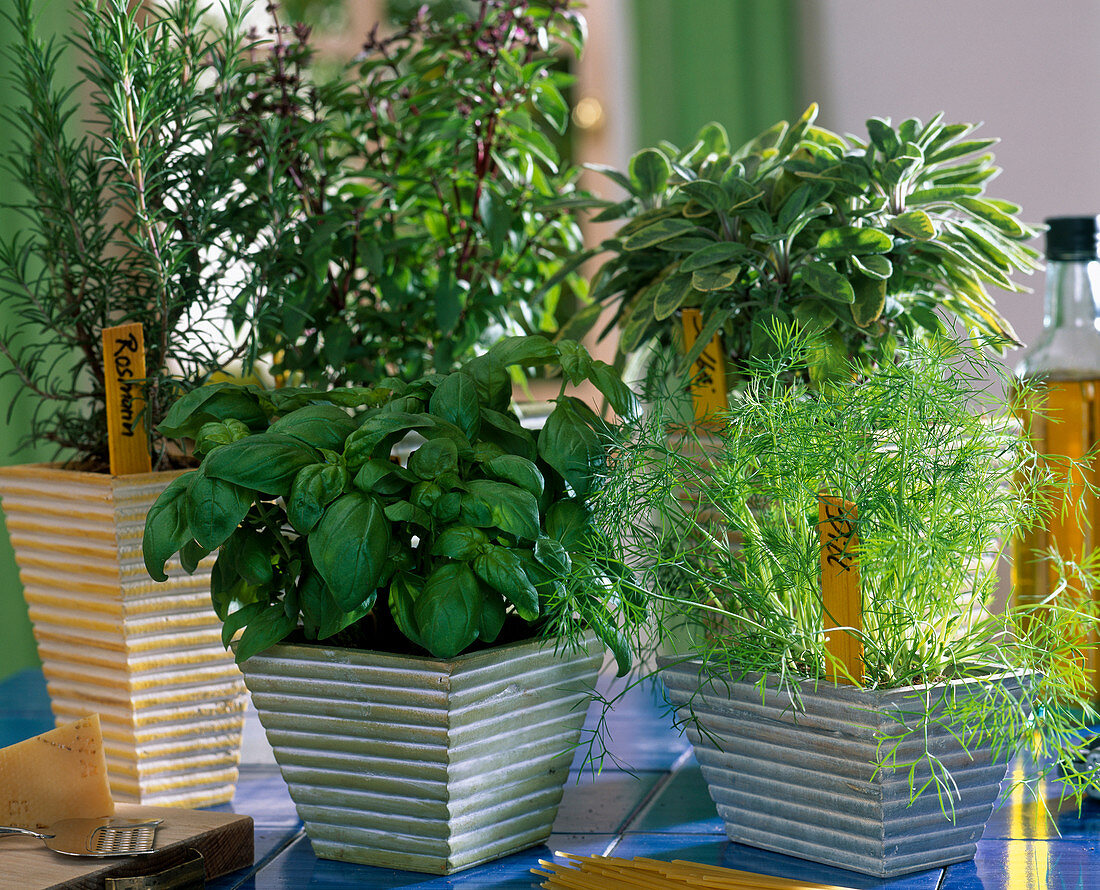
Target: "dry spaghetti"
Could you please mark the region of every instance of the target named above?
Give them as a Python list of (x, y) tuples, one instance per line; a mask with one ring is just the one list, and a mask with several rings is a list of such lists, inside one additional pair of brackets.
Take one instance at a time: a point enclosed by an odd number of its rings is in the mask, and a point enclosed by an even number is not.
[(695, 888), (702, 890), (848, 890), (837, 886), (764, 875), (679, 860), (668, 862), (644, 858), (626, 859), (597, 856), (584, 857), (558, 851), (557, 856), (568, 860), (563, 864), (540, 859), (538, 864), (549, 870), (531, 869), (532, 874), (547, 878), (540, 886), (549, 890), (665, 890), (678, 887)]

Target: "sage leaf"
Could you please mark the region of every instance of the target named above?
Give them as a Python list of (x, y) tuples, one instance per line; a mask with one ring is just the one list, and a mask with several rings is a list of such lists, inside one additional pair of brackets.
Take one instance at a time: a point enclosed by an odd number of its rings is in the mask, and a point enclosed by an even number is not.
[(893, 248), (893, 240), (889, 234), (879, 229), (863, 227), (847, 226), (827, 229), (819, 236), (817, 246), (818, 250), (841, 254), (864, 254), (885, 253)]
[(740, 266), (733, 266), (719, 269), (707, 268), (694, 272), (691, 279), (692, 287), (696, 290), (705, 292), (729, 289), (736, 283), (741, 271)]
[(693, 221), (681, 218), (660, 219), (632, 234), (623, 243), (623, 249), (629, 251), (648, 249), (672, 238), (695, 231), (698, 227)]
[(636, 153), (630, 158), (628, 168), (630, 184), (634, 193), (640, 197), (649, 197), (661, 193), (665, 188), (671, 174), (671, 167), (665, 156), (657, 149), (647, 148)]
[(851, 284), (846, 277), (839, 273), (828, 262), (814, 262), (806, 265), (802, 270), (802, 281), (815, 292), (824, 297), (835, 301), (849, 304), (854, 301), (855, 295)]
[(680, 269), (681, 273), (690, 273), (716, 264), (742, 260), (751, 254), (750, 250), (738, 242), (725, 242), (712, 243), (692, 253), (681, 262)]
[(937, 233), (934, 223), (927, 213), (922, 210), (914, 209), (893, 218), (890, 223), (891, 227), (900, 233), (914, 239), (925, 241), (935, 238)]
[(687, 275), (671, 274), (657, 285), (653, 299), (653, 311), (655, 320), (664, 320), (677, 311), (693, 292), (693, 278)]

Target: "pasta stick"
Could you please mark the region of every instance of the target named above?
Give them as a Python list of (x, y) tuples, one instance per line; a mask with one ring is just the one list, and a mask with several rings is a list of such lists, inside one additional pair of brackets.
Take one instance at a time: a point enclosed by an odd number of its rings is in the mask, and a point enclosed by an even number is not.
[(552, 871), (532, 869), (532, 873), (549, 879), (540, 886), (544, 888), (564, 888), (568, 890), (614, 890), (618, 888), (634, 888), (638, 890), (667, 890), (674, 887), (697, 888), (701, 890), (848, 890), (839, 886), (758, 874), (679, 860), (670, 862), (639, 857), (633, 860), (610, 857), (583, 857), (558, 851), (556, 855), (567, 860), (566, 865), (539, 859), (539, 863)]

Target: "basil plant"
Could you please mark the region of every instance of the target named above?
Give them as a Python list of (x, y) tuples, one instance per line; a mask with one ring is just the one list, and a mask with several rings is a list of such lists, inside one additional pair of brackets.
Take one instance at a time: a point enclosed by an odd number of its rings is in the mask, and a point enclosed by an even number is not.
[[(176, 554), (189, 572), (217, 549), (211, 593), (226, 645), (241, 631), (235, 654), (239, 662), (290, 636), (356, 646), (453, 657), (476, 644), (549, 632), (572, 637), (588, 626), (612, 649), (624, 673), (631, 661), (627, 634), (644, 618), (642, 599), (610, 600), (609, 574), (626, 571), (612, 559), (594, 560), (579, 554), (579, 545), (594, 532), (587, 505), (613, 442), (615, 426), (565, 390), (567, 384), (591, 383), (621, 417), (636, 413), (635, 397), (614, 372), (575, 343), (534, 336), (505, 339), (456, 371), (407, 382), (392, 379), (368, 388), (264, 390), (251, 385), (219, 384), (193, 390), (175, 404), (160, 430), (167, 436), (193, 439), (201, 465), (173, 480), (148, 513), (144, 541), (145, 563), (152, 578), (164, 581), (166, 561)], [(563, 387), (541, 430), (528, 430), (510, 408), (512, 385), (509, 366), (559, 366)], [(392, 456), (396, 444), (415, 445), (404, 465)]]

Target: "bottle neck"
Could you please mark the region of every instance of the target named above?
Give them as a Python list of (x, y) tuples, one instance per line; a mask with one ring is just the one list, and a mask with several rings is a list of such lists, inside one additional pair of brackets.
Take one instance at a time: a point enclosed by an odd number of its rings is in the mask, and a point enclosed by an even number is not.
[(1090, 328), (1100, 332), (1100, 261), (1049, 261), (1046, 270), (1046, 286), (1044, 306), (1044, 328)]

